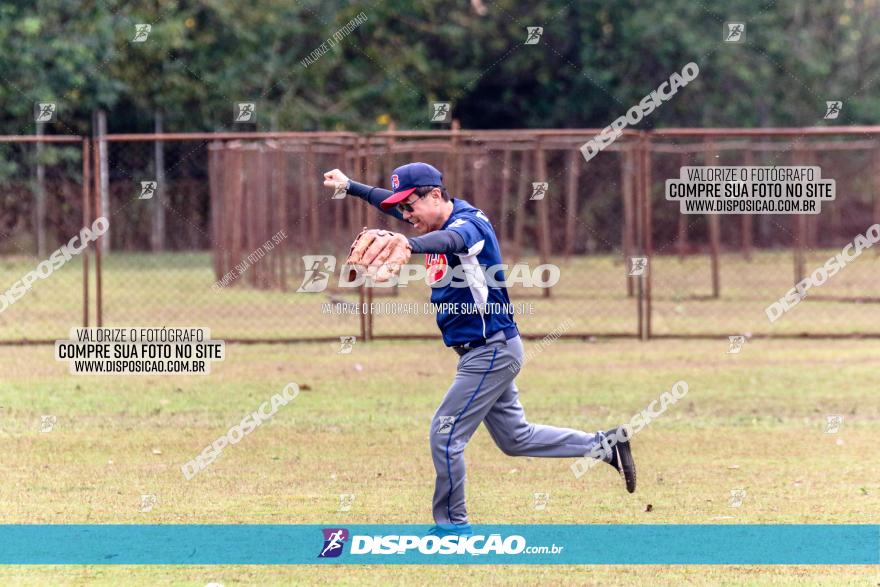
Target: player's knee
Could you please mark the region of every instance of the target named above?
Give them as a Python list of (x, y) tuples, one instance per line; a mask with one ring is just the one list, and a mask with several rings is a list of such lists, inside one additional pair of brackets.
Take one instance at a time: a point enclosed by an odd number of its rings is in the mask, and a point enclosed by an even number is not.
[(448, 430), (444, 431), (439, 431), (436, 424), (432, 426), (429, 436), (429, 441), (432, 452), (436, 454), (445, 453), (450, 440), (450, 433)]
[(495, 442), (499, 449), (507, 456), (519, 456), (520, 452), (521, 443), (518, 443), (516, 439), (512, 436), (500, 436), (495, 438)]
[(432, 451), (435, 452), (441, 448), (441, 447), (446, 444), (442, 442), (438, 434), (432, 430), (429, 436), (429, 443)]
[(495, 442), (505, 455), (512, 456), (520, 456), (525, 454), (525, 450), (532, 433), (533, 427), (531, 424), (526, 424), (515, 431), (514, 433), (498, 437)]
[(510, 442), (498, 442), (498, 446), (503, 453), (508, 456), (519, 456), (517, 449), (517, 444)]
[(430, 431), (430, 437), (433, 439), (447, 439), (452, 434), (456, 427), (457, 422), (455, 416), (444, 416), (436, 416), (432, 419)]

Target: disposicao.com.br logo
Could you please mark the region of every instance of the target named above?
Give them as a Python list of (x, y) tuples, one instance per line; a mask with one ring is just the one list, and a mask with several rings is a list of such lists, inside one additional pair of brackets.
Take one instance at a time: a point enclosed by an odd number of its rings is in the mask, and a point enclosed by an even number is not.
[(349, 531), (344, 528), (322, 529), (324, 543), (318, 558), (338, 557), (342, 553), (346, 542), (350, 542), (349, 555), (403, 555), (417, 552), (423, 555), (470, 555), (474, 556), (487, 555), (558, 554), (562, 552), (564, 546), (528, 546), (523, 536), (514, 534), (504, 537), (499, 534), (462, 536), (458, 535), (437, 536), (433, 535), (420, 536), (414, 535), (357, 535), (349, 536)]
[[(378, 267), (367, 268), (344, 264), (339, 267), (338, 288), (358, 288), (362, 286), (374, 288), (406, 287), (409, 283), (422, 281), (434, 288), (450, 287), (457, 288), (487, 287), (497, 288), (518, 285), (524, 288), (551, 288), (559, 282), (561, 275), (559, 266), (552, 264), (542, 264), (531, 269), (527, 263), (484, 265), (469, 265), (461, 264), (450, 267), (445, 255), (427, 255), (425, 265), (414, 263), (404, 264), (386, 282), (377, 282), (374, 277)], [(296, 292), (317, 293), (326, 290), (337, 267), (336, 257), (332, 255), (304, 255), (303, 260), (305, 271), (302, 283)]]

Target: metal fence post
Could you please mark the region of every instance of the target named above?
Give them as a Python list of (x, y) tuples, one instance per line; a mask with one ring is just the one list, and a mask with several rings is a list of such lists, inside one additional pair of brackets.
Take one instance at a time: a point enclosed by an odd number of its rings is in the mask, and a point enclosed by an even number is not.
[[(638, 242), (638, 233), (636, 227), (634, 208), (637, 208), (638, 204), (634, 204), (634, 192), (638, 190), (637, 166), (633, 155), (638, 153), (637, 146), (634, 153), (633, 143), (626, 142), (621, 153), (621, 176), (623, 217), (622, 222), (622, 244), (624, 265), (633, 254)], [(631, 297), (635, 296), (633, 281), (628, 275), (626, 278), (627, 296)], [(637, 194), (635, 200), (639, 200)]]
[[(538, 212), (538, 217), (539, 257), (542, 264), (547, 264), (549, 261), (551, 247), (548, 203), (543, 200), (537, 200)], [(539, 135), (536, 146), (535, 173), (537, 181), (544, 182), (548, 179), (547, 175), (546, 156), (543, 141)], [(549, 298), (551, 295), (551, 288), (543, 288), (542, 293), (544, 298)]]
[[(90, 197), (90, 184), (91, 180), (90, 173), (90, 141), (84, 138), (82, 141), (82, 188), (83, 226), (90, 226), (92, 222), (91, 216)], [(82, 252), (83, 284), (83, 327), (89, 327), (89, 271), (88, 248)]]
[(644, 198), (644, 254), (648, 261), (648, 269), (644, 274), (644, 331), (643, 340), (650, 340), (652, 333), (652, 269), (653, 249), (652, 224), (652, 200), (651, 196), (652, 174), (652, 161), (651, 138), (650, 133), (644, 133), (642, 141), (642, 154), (644, 178), (643, 182)]
[[(707, 219), (709, 230), (711, 271), (712, 285), (712, 297), (716, 299), (720, 298), (720, 262), (719, 264), (721, 230), (720, 225), (720, 216), (717, 214), (709, 214)], [(710, 138), (707, 142), (707, 149), (704, 155), (704, 165), (712, 167), (717, 166), (720, 154), (714, 141)]]
[[(94, 244), (95, 256), (95, 267), (96, 289), (95, 301), (96, 323), (96, 327), (102, 327), (103, 323), (103, 292), (102, 269), (102, 247), (104, 247), (103, 240), (107, 238), (106, 233), (97, 238)], [(102, 206), (101, 189), (101, 164), (100, 147), (103, 142), (101, 139), (92, 139), (96, 144), (91, 150), (94, 173), (92, 174), (93, 184), (92, 194), (95, 213), (95, 219), (103, 216), (104, 211)]]

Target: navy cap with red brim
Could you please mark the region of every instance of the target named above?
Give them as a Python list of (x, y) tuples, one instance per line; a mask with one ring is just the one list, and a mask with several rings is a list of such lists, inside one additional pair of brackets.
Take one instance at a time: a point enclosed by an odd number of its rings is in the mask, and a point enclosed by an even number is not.
[(391, 175), (392, 195), (387, 198), (380, 203), (380, 208), (386, 211), (392, 208), (412, 194), (417, 187), (432, 186), (442, 187), (442, 173), (430, 164), (419, 162), (414, 162), (396, 168)]

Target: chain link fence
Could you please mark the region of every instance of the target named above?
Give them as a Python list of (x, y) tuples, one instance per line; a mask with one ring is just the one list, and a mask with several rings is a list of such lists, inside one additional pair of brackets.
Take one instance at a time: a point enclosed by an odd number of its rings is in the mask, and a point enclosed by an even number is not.
[[(880, 143), (871, 132), (849, 129), (820, 129), (730, 130), (723, 132), (695, 131), (657, 131), (652, 138), (652, 173), (655, 178), (650, 193), (652, 224), (652, 336), (722, 335), (874, 335), (880, 332), (879, 247), (872, 248), (810, 292), (798, 306), (771, 323), (764, 310), (833, 257), (880, 218)], [(822, 177), (836, 180), (836, 199), (822, 203), (821, 214), (785, 214), (691, 215), (679, 213), (679, 203), (665, 200), (664, 179), (678, 178), (682, 166), (819, 166)]]
[[(3, 291), (94, 218), (104, 214), (111, 229), (74, 263), (43, 281), (0, 314), (0, 341), (9, 342), (63, 338), (72, 326), (208, 326), (216, 339), (265, 341), (437, 336), (434, 315), (423, 310), (431, 291), (425, 283), (383, 289), (340, 287), (340, 269), (352, 239), (363, 226), (388, 228), (412, 235), (409, 228), (353, 197), (339, 197), (323, 185), (322, 173), (337, 167), (357, 181), (387, 188), (391, 169), (411, 161), (425, 161), (441, 169), (450, 193), (481, 208), (493, 222), (507, 264), (525, 264), (530, 273), (541, 264), (558, 265), (560, 280), (550, 288), (509, 287), (519, 326), (525, 336), (583, 336), (874, 335), (878, 332), (877, 255), (872, 249), (808, 296), (800, 307), (771, 325), (763, 309), (880, 218), (877, 129), (827, 131), (814, 129), (626, 132), (587, 163), (578, 148), (599, 133), (599, 129), (539, 131), (462, 131), (455, 126), (450, 130), (375, 133), (217, 133), (174, 135), (109, 135), (93, 142), (75, 138), (50, 146), (64, 153), (50, 159), (32, 143), (1, 143), (8, 151), (1, 207)], [(821, 215), (684, 215), (664, 197), (664, 183), (686, 165), (795, 165), (820, 165), (823, 176), (837, 180), (837, 200), (825, 204)], [(648, 271), (633, 277), (633, 258), (648, 258)], [(376, 311), (367, 315), (355, 311), (372, 302)]]
[(89, 253), (71, 254), (68, 245), (91, 220), (84, 188), (88, 183), (88, 143), (78, 136), (0, 136), (0, 270), (0, 341), (48, 340), (57, 333), (66, 333), (71, 326), (83, 324), (88, 318), (87, 295)]

